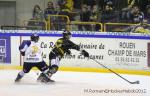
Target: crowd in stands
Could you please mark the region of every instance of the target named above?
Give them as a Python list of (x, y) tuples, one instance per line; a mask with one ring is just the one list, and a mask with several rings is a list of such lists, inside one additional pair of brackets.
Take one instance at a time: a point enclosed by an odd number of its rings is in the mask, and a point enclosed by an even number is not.
[[(118, 22), (125, 23), (135, 23), (135, 24), (143, 22), (143, 20), (147, 20), (147, 23), (150, 23), (150, 0), (58, 0), (58, 1), (54, 6), (54, 2), (50, 1), (47, 4), (47, 8), (43, 10), (41, 9), (39, 5), (35, 5), (33, 9), (33, 15), (32, 19), (37, 20), (48, 20), (48, 15), (65, 15), (69, 17), (71, 21), (91, 22), (96, 22), (107, 23), (109, 22), (114, 23)], [(54, 17), (51, 17), (51, 26), (53, 26), (52, 28), (56, 29), (60, 29), (55, 26), (57, 24), (55, 23), (66, 22), (66, 21), (67, 20)], [(86, 29), (86, 30), (90, 30), (90, 29), (89, 25), (84, 26), (84, 29), (81, 25), (77, 27), (81, 30)], [(78, 16), (80, 18), (74, 18)]]

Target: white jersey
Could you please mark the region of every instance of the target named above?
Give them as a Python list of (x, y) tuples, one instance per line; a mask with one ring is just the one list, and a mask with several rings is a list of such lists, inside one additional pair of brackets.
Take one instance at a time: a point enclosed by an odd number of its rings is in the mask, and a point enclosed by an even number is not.
[(36, 43), (32, 41), (30, 41), (30, 44), (24, 44), (24, 47), (19, 51), (24, 52), (25, 52), (24, 61), (24, 62), (28, 62), (32, 63), (37, 62), (42, 62), (43, 61), (42, 52), (41, 47), (40, 49), (40, 45), (37, 41)]

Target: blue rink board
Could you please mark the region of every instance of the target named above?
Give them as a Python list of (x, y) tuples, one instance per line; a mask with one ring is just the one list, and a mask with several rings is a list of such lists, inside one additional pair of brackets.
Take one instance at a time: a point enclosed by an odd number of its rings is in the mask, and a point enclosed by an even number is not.
[[(72, 34), (72, 37), (76, 37), (89, 38), (110, 38), (125, 39), (137, 39), (150, 40), (150, 35), (149, 34), (147, 35), (139, 35), (141, 34), (137, 35), (138, 34), (134, 35), (130, 34), (132, 35), (122, 35), (124, 34), (120, 35), (122, 34), (118, 35), (113, 35), (105, 33), (106, 34), (97, 33), (99, 34)], [(31, 36), (32, 33), (0, 33), (0, 36)], [(62, 37), (62, 34), (60, 33), (50, 34), (52, 33), (38, 33), (40, 37), (41, 36), (45, 36), (48, 37), (46, 36), (55, 37)]]

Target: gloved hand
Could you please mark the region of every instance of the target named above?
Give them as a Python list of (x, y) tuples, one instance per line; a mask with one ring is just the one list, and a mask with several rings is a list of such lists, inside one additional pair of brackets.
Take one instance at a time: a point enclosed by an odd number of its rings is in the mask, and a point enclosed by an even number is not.
[(24, 56), (25, 56), (25, 52), (21, 52), (20, 50), (21, 55)]
[(85, 56), (83, 57), (89, 57), (89, 53), (87, 51), (83, 50), (82, 49), (81, 54)]

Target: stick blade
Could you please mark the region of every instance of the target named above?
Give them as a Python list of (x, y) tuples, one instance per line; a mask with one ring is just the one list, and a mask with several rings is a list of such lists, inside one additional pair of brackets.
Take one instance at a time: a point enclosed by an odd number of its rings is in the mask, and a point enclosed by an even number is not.
[(130, 84), (140, 84), (140, 81), (136, 81), (134, 82), (130, 82)]

